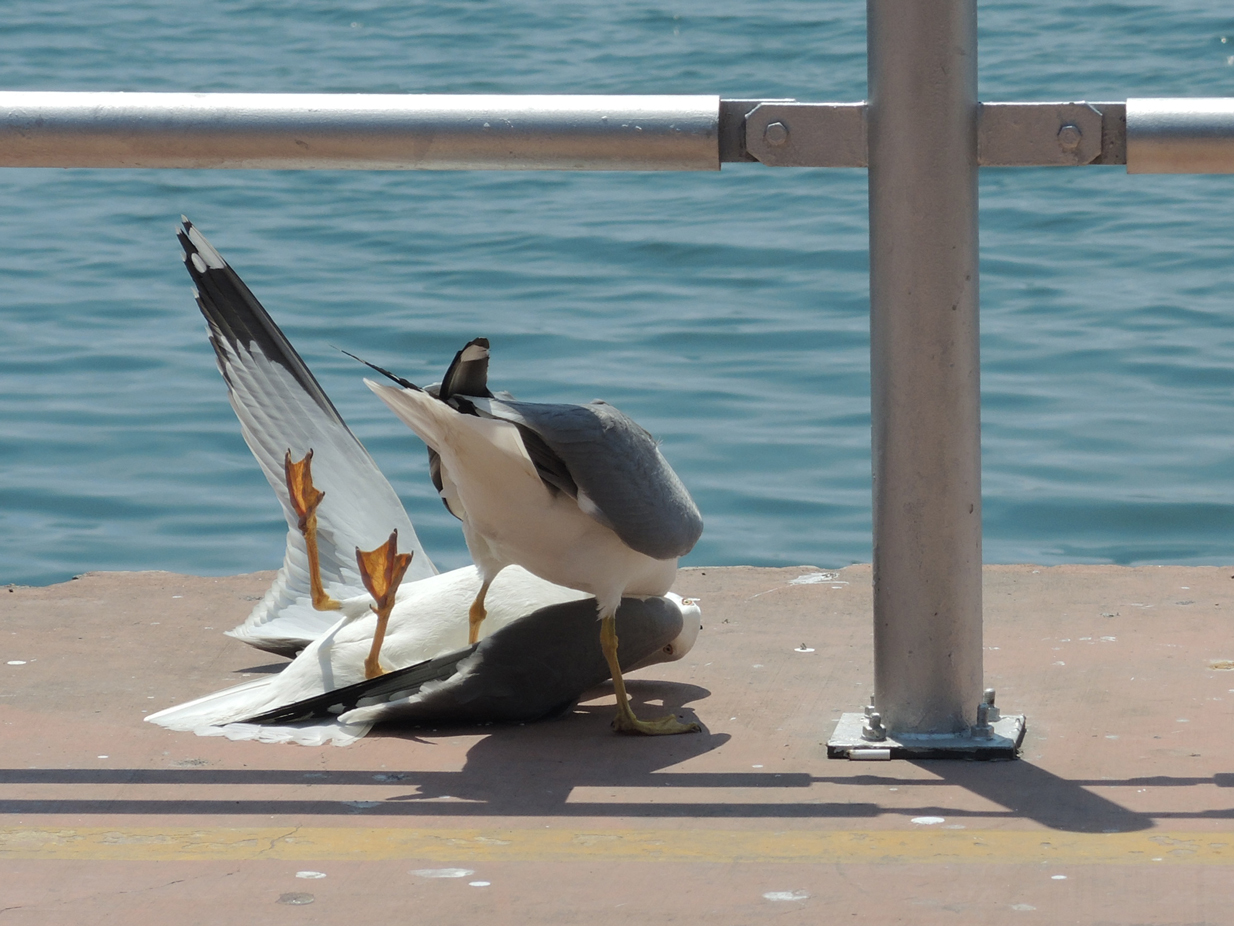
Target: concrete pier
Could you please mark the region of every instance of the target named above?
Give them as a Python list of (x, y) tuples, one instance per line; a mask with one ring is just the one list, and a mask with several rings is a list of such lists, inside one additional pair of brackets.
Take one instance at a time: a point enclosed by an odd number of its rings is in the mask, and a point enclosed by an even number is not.
[(703, 724), (702, 735), (632, 740), (611, 734), (612, 688), (596, 689), (562, 720), (524, 726), (453, 729), (380, 729), (353, 746), (310, 748), (195, 737), (142, 723), (143, 714), (275, 670), (283, 663), (221, 635), (246, 615), (270, 574), (214, 579), (155, 573), (90, 574), (56, 587), (0, 587), (0, 923), (326, 923), (372, 920), (442, 924), (563, 923), (898, 923), (1221, 923), (1234, 907), (1234, 584), (1234, 569), (1217, 567), (987, 566), (984, 571), (985, 679), (1003, 709), (1030, 717), (1022, 758), (1012, 762), (852, 762), (826, 759), (825, 742), (839, 713), (866, 701), (872, 682), (871, 568), (857, 565), (834, 573), (805, 565), (786, 569), (708, 568), (682, 570), (676, 591), (701, 598), (706, 629), (684, 661), (635, 673), (629, 688), (641, 713), (667, 707)]

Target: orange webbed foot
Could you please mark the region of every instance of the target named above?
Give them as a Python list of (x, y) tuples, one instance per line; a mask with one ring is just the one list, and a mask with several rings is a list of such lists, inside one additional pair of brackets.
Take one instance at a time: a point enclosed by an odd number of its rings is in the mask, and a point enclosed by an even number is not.
[(301, 461), (292, 461), (290, 449), (285, 456), (285, 475), (292, 506), (298, 517), (298, 527), (305, 539), (309, 564), (311, 590), (313, 606), (318, 610), (337, 610), (341, 607), (340, 603), (325, 592), (320, 577), (319, 557), (316, 534), (317, 530), (316, 510), (326, 494), (313, 485), (311, 473), (313, 450), (309, 449)]
[(397, 553), (397, 530), (394, 530), (385, 544), (371, 551), (356, 550), (357, 564), (364, 585), (374, 599), (372, 609), (378, 618), (371, 650), (365, 661), (365, 678), (372, 679), (384, 673), (378, 658), (386, 630), (389, 616), (394, 604), (396, 592), (412, 560), (412, 553)]

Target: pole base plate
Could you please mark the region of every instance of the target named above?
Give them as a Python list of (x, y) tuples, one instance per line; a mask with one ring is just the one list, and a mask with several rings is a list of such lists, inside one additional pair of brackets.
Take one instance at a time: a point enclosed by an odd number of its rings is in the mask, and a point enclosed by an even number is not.
[(970, 732), (955, 734), (897, 735), (888, 734), (883, 741), (870, 741), (861, 736), (867, 719), (865, 713), (843, 713), (827, 745), (828, 758), (860, 760), (919, 759), (960, 759), (983, 760), (1016, 758), (1027, 728), (1025, 715), (1005, 715), (991, 725), (993, 734), (987, 738), (973, 736)]

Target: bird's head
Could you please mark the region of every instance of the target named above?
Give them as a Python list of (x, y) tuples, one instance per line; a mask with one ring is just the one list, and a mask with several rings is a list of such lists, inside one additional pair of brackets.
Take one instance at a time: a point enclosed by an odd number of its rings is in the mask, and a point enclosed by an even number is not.
[(631, 671), (653, 665), (681, 660), (691, 650), (702, 628), (701, 615), (698, 599), (681, 597), (670, 592), (665, 597), (677, 604), (682, 614), (682, 630), (677, 636), (662, 647), (625, 671)]

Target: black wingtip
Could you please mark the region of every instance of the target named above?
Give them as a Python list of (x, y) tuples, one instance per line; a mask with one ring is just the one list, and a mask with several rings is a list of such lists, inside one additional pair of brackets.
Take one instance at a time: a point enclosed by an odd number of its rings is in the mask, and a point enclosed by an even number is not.
[(336, 348), (347, 356), (365, 365), (393, 381), (406, 388), (416, 391), (423, 391), (420, 387), (401, 377), (381, 367), (367, 361), (341, 348)]
[(183, 213), (180, 217), (180, 226), (176, 227), (176, 235), (186, 253), (186, 258), (192, 251), (196, 249), (190, 239), (190, 233), (194, 230), (195, 226)]
[(362, 699), (371, 702), (405, 698), (417, 693), (427, 681), (446, 681), (458, 673), (458, 663), (475, 652), (480, 644), (473, 644), (464, 649), (440, 656), (357, 683), (314, 696), (247, 718), (240, 722), (260, 724), (283, 724), (312, 719), (328, 718), (337, 715), (337, 705), (342, 704), (346, 711), (358, 707)]
[(210, 338), (222, 369), (230, 362), (237, 346), (244, 345), (250, 353), (255, 351), (287, 370), (307, 395), (332, 419), (346, 427), (338, 413), (306, 365), (253, 293), (212, 244), (186, 217), (181, 216), (182, 226), (177, 229), (177, 237), (184, 251), (183, 261), (192, 282), (197, 303), (210, 328)]

